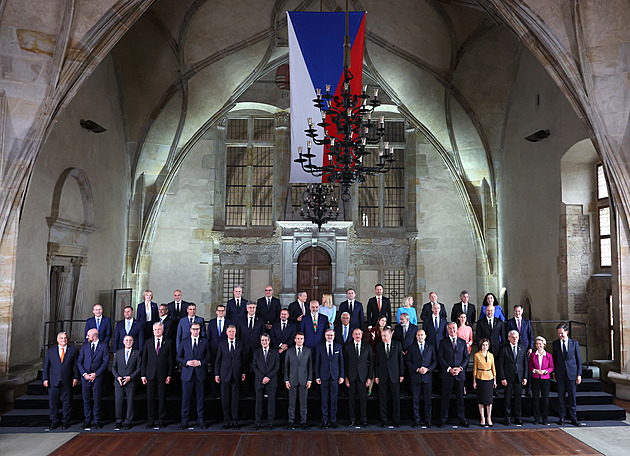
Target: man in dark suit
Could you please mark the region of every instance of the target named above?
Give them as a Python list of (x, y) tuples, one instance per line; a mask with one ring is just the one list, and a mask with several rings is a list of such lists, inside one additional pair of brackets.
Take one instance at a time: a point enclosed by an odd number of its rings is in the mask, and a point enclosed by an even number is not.
[(424, 426), (430, 429), (432, 412), (431, 401), (431, 391), (433, 379), (433, 371), (437, 366), (437, 354), (433, 345), (426, 343), (426, 333), (422, 328), (416, 331), (415, 342), (409, 347), (407, 355), (406, 362), (412, 388), (414, 422), (412, 427), (418, 427), (420, 424), (420, 404), (421, 396), (424, 396), (424, 416), (425, 414)]
[(200, 334), (201, 337), (206, 338), (206, 331), (204, 319), (201, 317), (196, 315), (196, 303), (189, 303), (187, 309), (187, 316), (180, 319), (177, 327), (176, 338), (176, 352), (179, 353), (179, 346), (182, 340), (190, 337), (190, 328), (194, 322), (199, 324), (201, 329)]
[(233, 296), (235, 296), (228, 301), (226, 306), (227, 314), (227, 319), (230, 324), (238, 324), (241, 318), (247, 314), (246, 308), (248, 300), (242, 297), (242, 286), (236, 286), (233, 291)]
[[(173, 344), (173, 355), (175, 347), (176, 324), (173, 320), (169, 314), (168, 306), (165, 304), (161, 304), (158, 308), (159, 319), (158, 322), (162, 324), (163, 333), (163, 337)], [(155, 329), (155, 323), (154, 326)]]
[(285, 386), (289, 391), (288, 420), (288, 424), (287, 428), (291, 430), (295, 428), (294, 420), (295, 416), (296, 401), (299, 395), (301, 427), (305, 430), (309, 428), (307, 421), (307, 408), (308, 390), (311, 388), (313, 371), (311, 356), (311, 350), (304, 345), (305, 338), (303, 333), (297, 332), (295, 338), (295, 346), (288, 349), (286, 353), (284, 371)]
[(343, 346), (352, 340), (352, 332), (353, 328), (351, 328), (350, 323), (350, 315), (348, 312), (344, 312), (340, 318), (340, 322), (335, 324), (335, 342)]
[(427, 339), (427, 343), (431, 344), (437, 351), (442, 340), (447, 337), (447, 323), (446, 319), (440, 316), (441, 307), (440, 307), (439, 303), (435, 303), (432, 308), (432, 312), (431, 316), (423, 321), (423, 328), (425, 331)]
[[(224, 304), (218, 304), (216, 308), (216, 318), (211, 319), (208, 323), (207, 332), (207, 336), (209, 341), (210, 351), (210, 358), (211, 362), (209, 363), (211, 371), (213, 371), (219, 344), (222, 341), (227, 340), (226, 331), (228, 324), (226, 317), (226, 308)], [(212, 397), (217, 398), (220, 396), (220, 385), (212, 380), (210, 389)]]
[(476, 327), (476, 340), (480, 341), (485, 338), (489, 340), (490, 344), (489, 349), (497, 360), (500, 353), (501, 348), (507, 341), (506, 333), (504, 323), (499, 319), (494, 317), (494, 311), (495, 307), (489, 304), (486, 308), (486, 313), (487, 317), (483, 317), (478, 320)]
[(313, 359), (315, 356), (315, 350), (325, 339), (325, 332), (329, 327), (328, 318), (319, 312), (319, 302), (313, 299), (310, 303), (310, 312), (305, 315), (301, 323), (301, 331), (305, 336), (305, 345), (310, 348), (313, 353)]
[[(525, 348), (527, 357), (532, 353), (534, 341), (532, 328), (530, 320), (523, 317), (523, 307), (519, 304), (514, 305), (514, 317), (508, 320), (504, 323), (505, 327), (505, 332), (507, 333), (512, 330), (515, 330), (519, 332), (519, 345), (521, 345)], [(531, 396), (531, 380), (530, 382), (531, 373), (528, 368), (527, 375), (527, 380), (526, 391), (528, 396)]]
[(280, 354), (281, 362), (284, 357), (287, 350), (294, 345), (294, 341), (297, 330), (296, 325), (289, 321), (289, 312), (287, 309), (283, 309), (280, 313), (280, 321), (273, 325), (270, 336), (271, 338), (271, 343), (272, 347), (276, 348)]
[(386, 327), (381, 333), (382, 341), (376, 346), (375, 357), (375, 376), (374, 381), (379, 387), (379, 402), (381, 427), (385, 427), (387, 422), (388, 395), (391, 396), (393, 415), (393, 427), (400, 427), (400, 384), (404, 379), (404, 364), (401, 344), (392, 339), (392, 333), (391, 329)]
[(273, 429), (273, 422), (275, 418), (276, 394), (278, 383), (278, 374), (280, 366), (280, 362), (278, 352), (270, 347), (270, 338), (268, 334), (264, 333), (260, 337), (260, 346), (254, 353), (252, 365), (254, 376), (254, 386), (256, 395), (255, 416), (255, 420), (254, 429), (262, 429), (262, 422), (264, 395), (266, 394), (268, 398), (267, 403), (268, 412), (267, 417), (268, 421), (266, 428), (270, 430)]
[(84, 334), (84, 337), (87, 337), (88, 331), (91, 329), (97, 329), (99, 336), (99, 341), (106, 347), (108, 347), (112, 336), (112, 329), (111, 320), (107, 317), (103, 317), (103, 308), (101, 304), (95, 304), (93, 307), (93, 311), (94, 317), (89, 318), (86, 322)]
[(451, 316), (451, 321), (456, 322), (459, 314), (463, 312), (467, 315), (467, 320), (472, 326), (473, 322), (477, 321), (476, 314), (476, 309), (474, 304), (469, 302), (469, 295), (468, 291), (464, 290), (460, 294), (460, 302), (453, 305)]
[(190, 327), (190, 337), (182, 340), (177, 351), (177, 362), (181, 363), (182, 369), (181, 377), (182, 383), (181, 423), (178, 429), (184, 429), (188, 428), (189, 411), (194, 389), (196, 394), (197, 416), (198, 424), (201, 429), (206, 429), (206, 424), (204, 420), (205, 402), (205, 382), (207, 370), (207, 366), (210, 356), (209, 347), (207, 339), (201, 336), (201, 326), (198, 322), (194, 322)]
[(173, 322), (177, 325), (180, 319), (187, 316), (187, 309), (189, 302), (182, 300), (182, 294), (181, 290), (175, 290), (173, 294), (174, 300), (168, 303), (168, 311), (169, 315)]
[(322, 421), (321, 428), (325, 429), (329, 427), (338, 428), (336, 413), (338, 408), (338, 386), (344, 382), (344, 363), (342, 346), (334, 342), (335, 333), (333, 329), (327, 329), (325, 332), (325, 342), (316, 347), (315, 352), (315, 375), (317, 384), (321, 386), (321, 395)]
[(409, 323), (409, 315), (403, 312), (400, 317), (401, 322), (395, 328), (392, 336), (393, 340), (400, 342), (403, 350), (403, 355), (406, 355), (409, 348), (415, 341), (415, 335), (418, 329), (416, 325)]
[(88, 331), (86, 340), (79, 353), (77, 366), (82, 379), (82, 391), (84, 410), (84, 417), (83, 430), (88, 429), (92, 422), (97, 430), (102, 428), (100, 410), (104, 376), (107, 370), (109, 361), (109, 350), (107, 346), (99, 340), (99, 334), (97, 329), (93, 328)]
[(442, 303), (438, 302), (438, 297), (436, 292), (433, 291), (429, 293), (429, 297), (430, 301), (424, 304), (422, 308), (419, 321), (423, 321), (432, 315), (432, 308), (433, 304), (437, 303), (440, 305), (440, 311), (439, 315), (446, 320), (447, 318), (446, 306)]
[(439, 346), (438, 355), (442, 380), (441, 419), (439, 427), (444, 427), (448, 416), (448, 411), (451, 392), (455, 389), (457, 412), (460, 426), (470, 427), (465, 417), (464, 398), (465, 374), (469, 359), (469, 355), (466, 341), (457, 337), (457, 324), (454, 322), (450, 322), (447, 327), (448, 337), (443, 340)]
[(62, 402), (63, 417), (61, 421), (64, 430), (69, 428), (72, 409), (72, 388), (78, 384), (79, 380), (79, 373), (77, 365), (78, 351), (73, 347), (68, 345), (68, 338), (66, 332), (60, 332), (57, 336), (57, 341), (58, 345), (52, 347), (47, 350), (43, 365), (43, 373), (42, 375), (44, 387), (49, 388), (49, 394), (50, 422), (49, 429), (53, 430), (60, 426), (59, 407), (59, 403), (60, 397)]
[(339, 318), (340, 320), (340, 315), (347, 311), (350, 315), (350, 325), (352, 329), (357, 328), (357, 327), (363, 330), (364, 326), (364, 315), (363, 304), (355, 299), (356, 294), (353, 288), (347, 290), (346, 297), (347, 295), (347, 300), (342, 302), (339, 307), (338, 312)]
[[(568, 327), (567, 323), (562, 323), (557, 326), (557, 333), (559, 338), (553, 342), (553, 351), (554, 369), (553, 376), (557, 383), (559, 410), (559, 424), (564, 425), (567, 409), (572, 424), (576, 426), (581, 425), (577, 419), (576, 406), (576, 390), (582, 379), (582, 364), (580, 350), (578, 342), (569, 338)], [(565, 394), (568, 395), (568, 404), (566, 399)]]
[(148, 421), (146, 428), (154, 428), (156, 418), (155, 401), (157, 396), (158, 402), (158, 414), (159, 422), (158, 427), (161, 429), (166, 426), (166, 385), (170, 384), (173, 375), (175, 364), (174, 345), (166, 338), (162, 322), (156, 322), (153, 327), (153, 331), (154, 337), (146, 341), (143, 351), (141, 373), (141, 380), (144, 385), (147, 385), (147, 399)]
[(243, 383), (243, 395), (247, 397), (254, 393), (254, 377), (252, 374), (252, 366), (253, 354), (256, 348), (260, 347), (260, 337), (264, 331), (265, 325), (263, 320), (257, 317), (257, 305), (253, 302), (248, 302), (247, 307), (247, 313), (236, 326), (237, 328), (237, 335), (243, 350), (243, 364), (244, 372), (249, 376)]
[(352, 340), (344, 346), (345, 383), (349, 390), (349, 405), (350, 427), (357, 426), (359, 422), (357, 418), (356, 407), (357, 397), (359, 402), (359, 409), (361, 420), (361, 425), (367, 427), (367, 402), (368, 388), (372, 384), (374, 367), (373, 354), (370, 344), (362, 341), (363, 335), (363, 331), (356, 327), (352, 333)]
[(141, 323), (143, 330), (145, 339), (148, 339), (152, 337), (152, 325), (159, 320), (158, 313), (158, 304), (152, 301), (153, 295), (151, 290), (145, 290), (143, 294), (144, 301), (137, 306), (137, 313), (136, 311), (137, 320)]
[(123, 340), (126, 335), (130, 335), (134, 342), (134, 349), (140, 350), (143, 348), (144, 340), (144, 333), (142, 329), (142, 325), (140, 322), (133, 318), (133, 308), (130, 306), (126, 306), (123, 310), (124, 319), (118, 322), (116, 325), (114, 337), (114, 353), (123, 348), (124, 346)]
[[(123, 425), (126, 430), (132, 429), (131, 423), (133, 419), (134, 411), (134, 404), (136, 383), (141, 373), (141, 352), (134, 348), (134, 340), (132, 336), (126, 335), (123, 340), (124, 347), (115, 352), (114, 359), (112, 366), (112, 373), (114, 377), (115, 403), (115, 407), (116, 421), (114, 427), (115, 430), (120, 430)], [(127, 401), (126, 417), (123, 423), (123, 402), (126, 395)]]
[(289, 321), (295, 324), (297, 328), (300, 328), (303, 316), (307, 314), (309, 310), (306, 303), (307, 299), (307, 291), (299, 291), (297, 294), (297, 298), (295, 302), (290, 303), (288, 308), (289, 312)]
[(241, 383), (246, 380), (246, 376), (243, 364), (243, 350), (241, 344), (236, 341), (236, 327), (230, 323), (226, 331), (227, 339), (223, 340), (219, 343), (215, 365), (215, 382), (221, 384), (221, 400), (224, 418), (223, 430), (231, 427), (235, 429), (240, 429), (240, 424), (238, 420), (239, 392)]
[(385, 316), (387, 319), (387, 325), (389, 325), (391, 321), (391, 308), (390, 299), (383, 296), (383, 285), (379, 283), (375, 285), (375, 296), (370, 298), (367, 305), (367, 321), (368, 329), (378, 325), (378, 321), (380, 317)]
[(262, 319), (265, 324), (265, 329), (267, 332), (271, 330), (273, 325), (280, 321), (281, 304), (279, 299), (273, 296), (273, 289), (271, 285), (267, 285), (264, 290), (265, 296), (258, 299), (257, 304), (257, 315)]
[[(522, 389), (527, 383), (528, 356), (524, 347), (518, 343), (519, 339), (519, 333), (515, 330), (508, 331), (508, 339), (509, 343), (503, 346), (500, 353), (497, 364), (497, 376), (504, 388), (506, 426), (509, 426), (513, 420), (517, 425), (522, 425), (521, 399)], [(511, 413), (512, 407), (512, 395), (514, 399), (514, 413)]]

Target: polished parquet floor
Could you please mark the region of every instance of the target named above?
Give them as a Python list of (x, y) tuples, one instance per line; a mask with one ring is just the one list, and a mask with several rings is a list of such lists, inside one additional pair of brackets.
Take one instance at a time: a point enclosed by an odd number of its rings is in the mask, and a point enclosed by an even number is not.
[(51, 455), (84, 455), (114, 456), (144, 454), (155, 456), (194, 455), (250, 455), (281, 456), (298, 455), (367, 455), (371, 456), (442, 455), (466, 456), (525, 455), (600, 455), (597, 451), (559, 429), (529, 430), (458, 430), (401, 431), (364, 431), (356, 432), (332, 431), (242, 432), (184, 432), (82, 433), (54, 451)]

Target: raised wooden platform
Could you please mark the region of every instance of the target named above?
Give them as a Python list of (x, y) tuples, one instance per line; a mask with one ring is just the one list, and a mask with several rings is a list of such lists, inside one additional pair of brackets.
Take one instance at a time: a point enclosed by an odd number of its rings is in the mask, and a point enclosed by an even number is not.
[(559, 429), (531, 430), (479, 430), (368, 431), (354, 432), (332, 431), (302, 431), (238, 433), (234, 432), (217, 432), (139, 433), (82, 433), (54, 451), (51, 455), (90, 455), (113, 456), (143, 454), (155, 456), (194, 455), (260, 455), (303, 456), (318, 454), (330, 456), (339, 455), (347, 456), (356, 454), (373, 456), (380, 455), (416, 456), (437, 454), (458, 456), (489, 455), (573, 455), (599, 455), (600, 453)]

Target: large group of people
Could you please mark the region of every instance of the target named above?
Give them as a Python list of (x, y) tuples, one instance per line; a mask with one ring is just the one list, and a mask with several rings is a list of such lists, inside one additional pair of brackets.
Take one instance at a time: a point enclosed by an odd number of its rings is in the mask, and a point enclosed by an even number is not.
[[(98, 303), (85, 326), (85, 344), (78, 350), (69, 344), (66, 332), (57, 334), (57, 345), (47, 350), (43, 366), (43, 384), (49, 389), (50, 429), (68, 428), (72, 406), (72, 388), (81, 382), (84, 408), (83, 428), (103, 426), (100, 406), (104, 380), (110, 361), (109, 343), (112, 338), (114, 356), (111, 370), (114, 380), (116, 430), (131, 428), (134, 417), (134, 398), (139, 385), (146, 385), (148, 428), (166, 427), (166, 393), (175, 375), (180, 375), (182, 397), (179, 429), (190, 428), (191, 407), (195, 404), (198, 428), (207, 428), (205, 408), (206, 387), (209, 383), (212, 395), (221, 399), (224, 429), (240, 429), (239, 404), (241, 394), (255, 395), (254, 429), (274, 427), (277, 392), (285, 390), (288, 396), (288, 428), (308, 428), (308, 396), (315, 388), (321, 396), (321, 428), (337, 428), (338, 400), (342, 387), (348, 397), (349, 426), (367, 427), (367, 398), (377, 389), (380, 425), (400, 427), (401, 387), (408, 388), (412, 395), (413, 427), (443, 427), (447, 423), (451, 394), (455, 394), (458, 426), (469, 427), (464, 406), (467, 369), (475, 341), (479, 347), (472, 360), (472, 383), (479, 407), (480, 425), (492, 427), (492, 403), (499, 387), (504, 390), (505, 425), (522, 424), (522, 393), (531, 388), (535, 424), (548, 424), (550, 379), (557, 381), (560, 425), (568, 418), (574, 426), (579, 424), (576, 413), (576, 387), (581, 381), (580, 345), (569, 337), (567, 324), (557, 325), (558, 339), (553, 342), (553, 356), (545, 350), (546, 340), (541, 336), (533, 338), (531, 322), (524, 317), (521, 305), (514, 306), (514, 317), (508, 320), (492, 292), (485, 295), (479, 316), (466, 291), (462, 291), (448, 321), (446, 307), (432, 291), (418, 318), (411, 295), (405, 297), (395, 315), (397, 324), (392, 327), (391, 301), (383, 295), (383, 285), (377, 284), (365, 310), (353, 289), (347, 290), (346, 299), (336, 308), (332, 295), (324, 294), (322, 307), (317, 300), (309, 300), (306, 291), (297, 292), (297, 299), (283, 310), (270, 285), (264, 288), (264, 296), (256, 301), (244, 299), (241, 286), (233, 288), (233, 299), (216, 307), (216, 317), (207, 322), (196, 314), (196, 305), (182, 300), (182, 292), (176, 289), (172, 303), (157, 305), (150, 290), (146, 290), (136, 312), (128, 305), (114, 328)], [(431, 401), (434, 376), (441, 382), (440, 416), (433, 420)], [(263, 417), (265, 401), (268, 415)]]

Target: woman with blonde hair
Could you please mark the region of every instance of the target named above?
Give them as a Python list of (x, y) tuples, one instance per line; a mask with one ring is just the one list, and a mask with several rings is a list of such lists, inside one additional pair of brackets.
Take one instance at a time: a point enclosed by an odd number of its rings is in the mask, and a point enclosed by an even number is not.
[[(535, 344), (536, 350), (530, 354), (528, 362), (528, 368), (531, 373), (531, 377), (533, 400), (533, 404), (534, 424), (539, 424), (547, 425), (549, 405), (549, 395), (551, 378), (551, 374), (554, 370), (553, 356), (545, 350), (546, 342), (545, 338), (538, 335), (535, 339)], [(542, 404), (542, 414), (541, 411), (541, 402)]]
[(407, 313), (409, 316), (409, 323), (416, 325), (418, 324), (417, 317), (416, 308), (412, 307), (413, 303), (413, 296), (408, 295), (403, 298), (402, 307), (398, 308), (397, 313), (397, 323), (401, 324), (400, 323), (400, 315), (403, 313)]
[(319, 310), (320, 312), (328, 318), (329, 324), (331, 328), (333, 328), (337, 309), (333, 302), (333, 298), (332, 294), (328, 293), (324, 293), (322, 296), (322, 305)]

